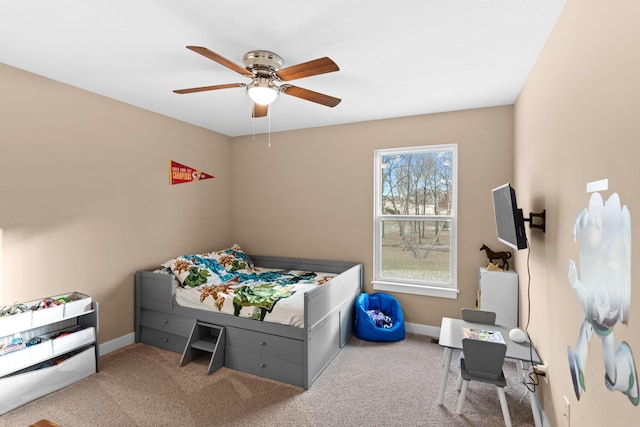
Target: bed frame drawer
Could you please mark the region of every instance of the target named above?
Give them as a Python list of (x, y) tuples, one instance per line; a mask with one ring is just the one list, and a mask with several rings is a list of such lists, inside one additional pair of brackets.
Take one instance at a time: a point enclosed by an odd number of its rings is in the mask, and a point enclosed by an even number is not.
[(225, 354), (225, 366), (229, 368), (271, 379), (299, 386), (304, 387), (304, 365), (295, 363), (272, 357), (251, 352), (241, 348), (227, 346)]
[(247, 352), (271, 357), (299, 364), (303, 364), (304, 360), (304, 345), (303, 341), (289, 338), (232, 327), (227, 327), (226, 347), (241, 349)]
[(192, 319), (173, 315), (151, 310), (141, 309), (140, 324), (155, 329), (184, 337), (188, 337), (192, 329), (195, 321)]
[(146, 327), (140, 327), (140, 341), (143, 343), (161, 348), (167, 350), (182, 354), (185, 348), (188, 339), (185, 337), (172, 334), (162, 331)]

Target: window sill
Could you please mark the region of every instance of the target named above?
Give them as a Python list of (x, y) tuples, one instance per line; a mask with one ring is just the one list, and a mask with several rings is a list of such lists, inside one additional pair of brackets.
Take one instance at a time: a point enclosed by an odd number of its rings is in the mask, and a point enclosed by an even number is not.
[(402, 293), (435, 297), (453, 299), (457, 299), (459, 291), (458, 289), (428, 286), (405, 284), (380, 281), (372, 281), (373, 290), (380, 291), (397, 292)]

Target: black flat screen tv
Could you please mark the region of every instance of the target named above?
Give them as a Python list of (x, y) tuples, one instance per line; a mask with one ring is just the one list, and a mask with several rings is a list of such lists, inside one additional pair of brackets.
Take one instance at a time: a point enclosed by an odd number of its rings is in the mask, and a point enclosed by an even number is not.
[(517, 207), (516, 194), (515, 190), (508, 183), (492, 190), (492, 195), (494, 207), (494, 211), (498, 240), (503, 243), (517, 250), (523, 249), (527, 248), (527, 240), (526, 238), (523, 211)]

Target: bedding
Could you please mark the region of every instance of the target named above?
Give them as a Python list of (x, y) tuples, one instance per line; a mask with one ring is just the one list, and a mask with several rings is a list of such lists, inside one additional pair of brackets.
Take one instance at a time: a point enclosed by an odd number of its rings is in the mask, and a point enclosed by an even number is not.
[(162, 265), (170, 270), (178, 280), (179, 287), (176, 291), (176, 302), (182, 306), (216, 311), (234, 316), (298, 327), (304, 327), (304, 293), (331, 280), (336, 275), (329, 273), (256, 267), (250, 257), (237, 244), (227, 249), (195, 255), (184, 255), (166, 262)]

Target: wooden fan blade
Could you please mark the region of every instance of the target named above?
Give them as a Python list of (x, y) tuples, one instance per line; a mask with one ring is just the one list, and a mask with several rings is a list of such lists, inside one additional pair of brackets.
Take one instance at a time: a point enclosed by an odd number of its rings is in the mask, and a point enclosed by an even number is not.
[(285, 68), (276, 72), (276, 75), (283, 81), (289, 81), (302, 78), (336, 71), (339, 71), (339, 67), (329, 57), (324, 57), (318, 59)]
[(252, 117), (254, 118), (263, 117), (267, 116), (268, 110), (268, 105), (264, 105), (255, 103), (253, 105), (252, 113)]
[(334, 107), (340, 103), (342, 99), (335, 98), (324, 94), (301, 88), (296, 86), (290, 85), (282, 85), (281, 90), (286, 94), (320, 104), (330, 107)]
[(173, 91), (174, 93), (183, 94), (198, 92), (215, 90), (247, 86), (243, 83), (233, 83), (231, 84), (226, 84), (209, 86), (192, 88), (176, 90)]
[(187, 48), (208, 58), (240, 74), (250, 77), (252, 77), (252, 73), (247, 70), (239, 65), (204, 47), (194, 46), (187, 46)]

